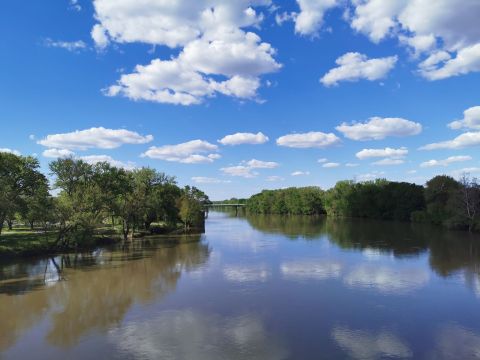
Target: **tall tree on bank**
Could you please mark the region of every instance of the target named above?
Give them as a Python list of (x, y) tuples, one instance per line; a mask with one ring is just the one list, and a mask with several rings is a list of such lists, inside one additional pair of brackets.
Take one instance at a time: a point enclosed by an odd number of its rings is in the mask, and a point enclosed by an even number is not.
[(463, 221), (470, 232), (476, 227), (480, 211), (480, 185), (475, 177), (470, 179), (465, 173), (460, 180), (460, 188), (455, 199), (456, 212)]
[(209, 202), (208, 196), (200, 190), (195, 187), (186, 186), (183, 190), (181, 196), (179, 200), (179, 214), (184, 226), (185, 231), (189, 230), (193, 227), (198, 228), (204, 224), (204, 210), (203, 206)]
[(0, 235), (2, 231), (4, 223), (8, 215), (20, 210), (25, 204), (27, 197), (32, 196), (37, 188), (44, 186), (47, 182), (45, 176), (38, 171), (39, 165), (38, 160), (32, 157), (19, 156), (14, 154), (1, 152), (0, 155)]
[(439, 225), (444, 224), (445, 226), (450, 218), (454, 217), (455, 213), (452, 201), (461, 187), (461, 184), (450, 176), (440, 175), (433, 178), (427, 181), (425, 189), (425, 200), (426, 202), (428, 219), (433, 223)]

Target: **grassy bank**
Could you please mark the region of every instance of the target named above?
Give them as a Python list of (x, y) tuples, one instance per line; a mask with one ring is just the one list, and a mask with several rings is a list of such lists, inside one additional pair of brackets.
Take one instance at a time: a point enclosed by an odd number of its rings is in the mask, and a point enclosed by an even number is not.
[(54, 231), (47, 232), (23, 229), (16, 229), (9, 231), (3, 231), (0, 237), (0, 257), (13, 257), (23, 255), (25, 256), (46, 253), (53, 251), (52, 247), (55, 243), (58, 234)]
[[(74, 244), (67, 247), (57, 245), (57, 231), (31, 230), (27, 228), (15, 228), (12, 230), (4, 230), (0, 237), (0, 258), (9, 258), (34, 256), (49, 255), (65, 252), (69, 252), (81, 250), (90, 250), (101, 246), (117, 244), (123, 242), (123, 236), (121, 235), (120, 228), (102, 227), (97, 229), (89, 242), (82, 245)], [(154, 226), (151, 232), (143, 230), (136, 232), (134, 238), (148, 238), (179, 235), (184, 233), (184, 227), (172, 228), (167, 228), (159, 226)], [(201, 229), (192, 229), (191, 233), (202, 233)]]

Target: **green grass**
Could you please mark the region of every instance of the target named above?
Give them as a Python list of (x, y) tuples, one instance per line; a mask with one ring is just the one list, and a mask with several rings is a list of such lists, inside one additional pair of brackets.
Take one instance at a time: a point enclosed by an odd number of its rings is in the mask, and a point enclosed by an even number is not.
[(0, 256), (11, 255), (16, 255), (28, 253), (34, 254), (48, 251), (52, 244), (56, 239), (56, 232), (52, 231), (45, 233), (42, 231), (32, 231), (26, 228), (16, 228), (12, 231), (4, 230), (0, 236)]
[[(12, 230), (4, 229), (0, 235), (0, 258), (13, 258), (19, 256), (42, 255), (56, 252), (57, 251), (68, 251), (69, 249), (63, 248), (61, 249), (54, 246), (57, 236), (57, 231), (53, 230), (46, 233), (40, 229), (31, 230), (29, 227), (14, 227)], [(116, 226), (106, 225), (102, 225), (97, 227), (91, 239), (92, 241), (85, 245), (85, 247), (94, 247), (121, 241), (123, 238), (121, 225), (116, 224)], [(150, 235), (150, 232), (143, 230), (136, 230), (135, 237), (154, 236), (158, 236), (162, 234)], [(166, 228), (164, 223), (153, 223), (152, 227), (157, 226), (161, 228), (165, 227), (166, 231), (164, 235), (171, 234), (173, 229)], [(183, 229), (183, 227), (179, 226), (177, 227)]]

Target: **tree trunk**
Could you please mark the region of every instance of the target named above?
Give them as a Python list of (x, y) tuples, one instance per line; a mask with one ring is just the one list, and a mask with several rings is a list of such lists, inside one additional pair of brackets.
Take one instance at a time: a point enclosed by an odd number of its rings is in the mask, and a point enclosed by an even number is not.
[(33, 232), (34, 228), (34, 221), (30, 221), (29, 224), (30, 222), (30, 228)]
[(10, 231), (13, 229), (13, 221), (11, 220), (7, 220), (8, 228)]
[(129, 222), (124, 219), (123, 218), (122, 224), (122, 228), (124, 244), (128, 242), (128, 236), (130, 231)]
[(4, 225), (4, 224), (6, 217), (6, 216), (5, 212), (1, 212), (0, 215), (0, 235), (1, 235)]

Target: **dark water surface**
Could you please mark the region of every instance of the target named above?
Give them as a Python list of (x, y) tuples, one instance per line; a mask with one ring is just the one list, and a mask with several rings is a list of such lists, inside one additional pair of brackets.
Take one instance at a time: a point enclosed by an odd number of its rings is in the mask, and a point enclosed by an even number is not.
[(92, 253), (0, 264), (0, 359), (86, 359), (99, 358), (134, 359), (371, 359), (394, 358), (437, 359), (480, 359), (480, 238), (463, 232), (451, 232), (428, 226), (403, 223), (278, 216), (234, 217), (220, 213), (211, 213), (200, 241), (166, 245), (156, 241), (136, 244), (128, 250), (100, 250)]

